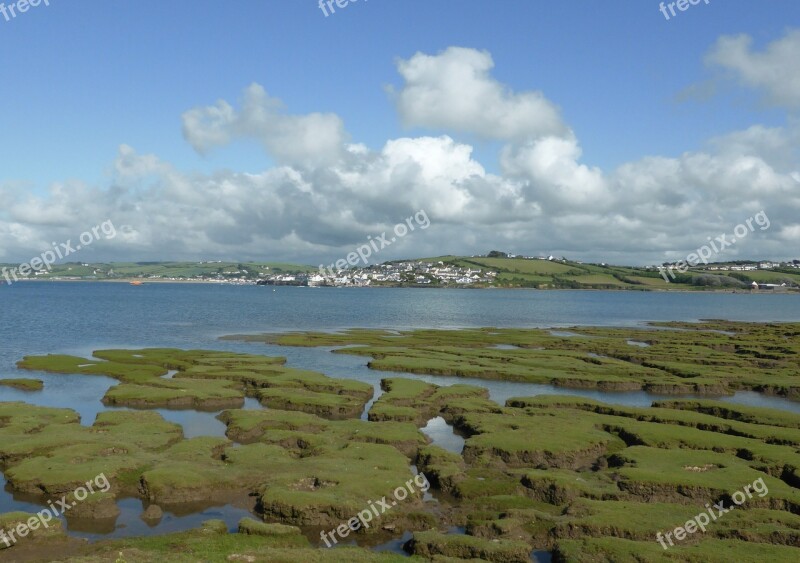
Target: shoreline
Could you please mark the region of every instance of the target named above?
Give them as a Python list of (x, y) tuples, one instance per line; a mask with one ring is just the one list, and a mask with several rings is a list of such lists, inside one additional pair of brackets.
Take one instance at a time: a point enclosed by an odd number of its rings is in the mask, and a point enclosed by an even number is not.
[[(486, 287), (414, 285), (381, 285), (359, 286), (310, 286), (288, 285), (274, 285), (265, 287), (297, 287), (335, 289), (425, 289), (448, 290), (492, 290), (537, 291), (544, 292), (553, 291), (576, 292), (620, 292), (643, 293), (676, 293), (695, 294), (704, 293), (754, 295), (788, 295), (795, 294), (800, 295), (800, 290), (772, 291), (736, 290), (702, 289), (693, 290), (687, 289), (670, 289), (654, 288), (642, 289), (620, 288), (555, 288), (505, 287), (492, 286)], [(13, 283), (97, 283), (128, 284), (141, 281), (141, 285), (158, 284), (220, 285), (241, 286), (258, 286), (253, 282), (237, 282), (202, 280), (175, 280), (128, 278), (118, 279), (21, 279)], [(0, 287), (11, 285), (7, 284), (0, 284)]]

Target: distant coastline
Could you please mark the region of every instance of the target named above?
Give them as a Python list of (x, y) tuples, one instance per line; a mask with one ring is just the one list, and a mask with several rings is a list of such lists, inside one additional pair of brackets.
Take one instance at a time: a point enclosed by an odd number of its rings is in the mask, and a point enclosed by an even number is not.
[[(641, 289), (624, 287), (620, 288), (542, 288), (503, 286), (488, 286), (484, 287), (451, 285), (447, 286), (437, 286), (410, 284), (387, 285), (349, 286), (320, 286), (316, 287), (304, 285), (263, 286), (276, 288), (297, 287), (303, 287), (309, 289), (325, 288), (330, 289), (399, 289), (476, 290), (550, 291), (571, 292), (601, 292), (605, 291), (639, 293), (684, 293), (688, 294), (707, 293), (753, 295), (780, 295), (795, 294), (800, 295), (800, 289), (793, 289), (785, 291), (765, 291), (745, 289), (698, 288), (694, 289), (678, 286), (674, 289), (651, 288)], [(15, 283), (75, 283), (130, 284), (135, 281), (143, 282), (140, 287), (148, 285), (216, 285), (241, 286), (260, 286), (254, 282), (236, 282), (205, 280), (175, 280), (131, 278), (127, 279), (25, 279)], [(0, 282), (0, 287), (7, 285)]]
[[(188, 283), (244, 285), (334, 287), (409, 287), (490, 289), (590, 290), (743, 293), (800, 293), (800, 260), (779, 262), (756, 260), (705, 264), (673, 271), (668, 278), (663, 275), (664, 265), (638, 267), (585, 263), (564, 258), (519, 256), (493, 251), (484, 256), (448, 256), (384, 262), (380, 264), (334, 270), (281, 262), (238, 262), (204, 261), (195, 262), (77, 263), (58, 264), (47, 270), (34, 271), (25, 277), (0, 277), (0, 282), (35, 281), (55, 281), (64, 282), (87, 281), (123, 283)], [(0, 269), (6, 273), (10, 270), (0, 263)]]

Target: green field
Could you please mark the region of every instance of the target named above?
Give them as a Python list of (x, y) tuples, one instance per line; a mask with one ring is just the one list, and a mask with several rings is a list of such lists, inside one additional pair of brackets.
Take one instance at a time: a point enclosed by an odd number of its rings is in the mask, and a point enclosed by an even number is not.
[[(422, 259), (423, 262), (441, 262), (450, 266), (494, 271), (498, 273), (493, 285), (501, 287), (522, 287), (544, 289), (620, 289), (646, 291), (660, 290), (673, 291), (731, 290), (750, 291), (750, 284), (753, 280), (763, 283), (781, 283), (785, 281), (789, 285), (800, 285), (800, 273), (787, 273), (767, 271), (734, 272), (726, 271), (708, 271), (698, 268), (692, 268), (685, 274), (670, 278), (668, 283), (656, 268), (646, 268), (582, 263), (569, 261), (515, 258), (504, 258), (441, 256), (433, 258)], [(710, 283), (700, 280), (720, 280)]]
[(759, 271), (733, 272), (733, 273), (745, 276), (751, 280), (763, 283), (770, 283), (779, 284), (785, 282), (791, 282), (796, 284), (800, 284), (800, 273), (789, 273), (768, 271), (758, 270)]
[(455, 264), (464, 267), (473, 267), (478, 266), (495, 270), (513, 273), (530, 274), (543, 274), (547, 275), (558, 274), (563, 274), (582, 273), (582, 270), (569, 265), (555, 262), (540, 260), (507, 259), (493, 258), (471, 258), (467, 259), (456, 259)]

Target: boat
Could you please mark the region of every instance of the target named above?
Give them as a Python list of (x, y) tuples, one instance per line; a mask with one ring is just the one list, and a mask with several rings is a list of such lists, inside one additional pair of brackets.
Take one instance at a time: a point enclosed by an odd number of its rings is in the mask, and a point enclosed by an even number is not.
[(130, 285), (135, 286), (142, 286), (143, 284), (143, 282), (139, 281), (132, 281), (131, 280)]

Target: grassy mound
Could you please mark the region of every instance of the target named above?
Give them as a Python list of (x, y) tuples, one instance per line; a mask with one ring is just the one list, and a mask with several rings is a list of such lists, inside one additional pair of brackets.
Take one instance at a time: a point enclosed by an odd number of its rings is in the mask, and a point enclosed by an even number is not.
[[(229, 534), (223, 525), (222, 531), (213, 521), (197, 530), (160, 536), (104, 541), (74, 549), (73, 554), (65, 559), (58, 559), (70, 563), (106, 563), (113, 560), (122, 563), (160, 563), (164, 561), (180, 563), (194, 563), (198, 561), (259, 563), (280, 561), (291, 562), (297, 561), (347, 563), (402, 563), (410, 560), (398, 555), (373, 553), (366, 549), (348, 547), (331, 550), (322, 550), (311, 547), (305, 537), (300, 534), (297, 528), (270, 526), (259, 528), (256, 521), (248, 522), (239, 533)], [(255, 530), (270, 530), (272, 533), (251, 533)]]
[(0, 379), (0, 386), (4, 386), (26, 391), (39, 391), (43, 389), (44, 385), (42, 381), (37, 379), (31, 379), (19, 378), (17, 379)]
[(412, 554), (431, 559), (436, 556), (443, 556), (463, 560), (477, 560), (504, 563), (525, 563), (530, 561), (530, 548), (526, 543), (507, 540), (489, 541), (470, 536), (460, 535), (446, 535), (435, 531), (415, 533), (407, 548)]

